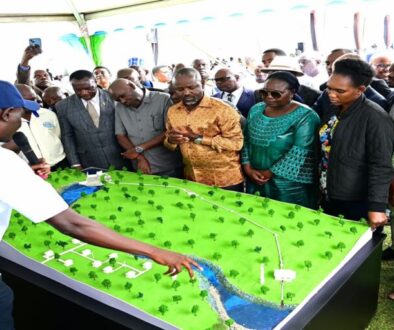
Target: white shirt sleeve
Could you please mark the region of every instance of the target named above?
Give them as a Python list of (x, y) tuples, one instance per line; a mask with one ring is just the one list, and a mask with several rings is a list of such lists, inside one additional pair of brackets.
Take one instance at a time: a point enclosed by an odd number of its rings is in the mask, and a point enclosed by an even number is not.
[[(34, 174), (30, 167), (13, 152), (0, 147), (0, 176), (0, 202), (1, 202), (16, 210), (31, 220), (36, 223), (47, 220), (68, 208), (67, 204), (50, 184), (46, 182), (38, 176)], [(0, 219), (1, 221), (6, 219)]]

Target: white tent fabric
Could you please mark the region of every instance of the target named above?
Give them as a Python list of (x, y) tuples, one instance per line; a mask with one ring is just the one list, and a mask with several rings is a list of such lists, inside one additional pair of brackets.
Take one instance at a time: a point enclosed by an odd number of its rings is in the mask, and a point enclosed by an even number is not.
[(0, 2), (0, 33), (7, 50), (3, 52), (0, 66), (3, 79), (14, 79), (16, 66), (30, 37), (40, 37), (43, 41), (43, 54), (31, 61), (33, 68), (49, 67), (55, 74), (64, 74), (80, 68), (92, 69), (94, 63), (85, 53), (76, 53), (58, 38), (71, 33), (79, 37), (86, 31), (91, 35), (98, 31), (104, 31), (108, 34), (103, 46), (103, 64), (108, 66), (113, 71), (126, 66), (130, 57), (144, 58), (146, 67), (152, 66), (152, 53), (146, 37), (151, 27), (157, 27), (159, 34), (159, 63), (166, 64), (181, 62), (188, 65), (194, 57), (241, 57), (248, 56), (259, 58), (263, 49), (274, 47), (284, 48), (287, 52), (294, 52), (298, 42), (304, 43), (306, 50), (311, 49), (309, 15), (311, 10), (316, 10), (317, 30), (322, 52), (339, 47), (354, 48), (353, 25), (353, 16), (356, 11), (363, 13), (363, 41), (365, 49), (375, 43), (379, 48), (384, 48), (383, 31), (383, 20), (386, 14), (394, 17), (394, 7), (391, 0), (242, 0), (88, 0), (15, 0)]

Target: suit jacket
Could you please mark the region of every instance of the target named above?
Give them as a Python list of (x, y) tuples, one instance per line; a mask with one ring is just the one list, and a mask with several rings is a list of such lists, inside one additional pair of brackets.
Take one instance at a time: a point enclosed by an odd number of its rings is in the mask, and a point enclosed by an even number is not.
[(114, 124), (114, 116), (115, 106), (113, 101), (107, 91), (98, 89), (100, 100), (100, 110), (99, 127), (95, 126), (87, 110), (79, 97), (75, 94), (57, 103), (56, 108), (61, 130), (61, 136), (64, 148), (70, 165), (81, 164), (83, 168), (90, 167), (97, 167), (107, 169), (112, 165), (119, 169), (126, 165), (126, 162), (120, 154), (122, 151), (115, 137)]
[[(239, 100), (236, 106), (237, 108), (246, 119), (248, 114), (248, 113), (251, 107), (256, 104), (256, 101), (254, 91), (249, 89), (243, 88), (243, 91)], [(221, 99), (223, 98), (224, 92), (221, 92), (214, 94), (213, 97)]]

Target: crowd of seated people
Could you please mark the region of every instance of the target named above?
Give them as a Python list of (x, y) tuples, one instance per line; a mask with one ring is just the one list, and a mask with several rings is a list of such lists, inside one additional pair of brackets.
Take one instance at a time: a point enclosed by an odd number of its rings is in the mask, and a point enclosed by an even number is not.
[[(394, 205), (393, 160), (394, 136), (394, 55), (386, 52), (373, 54), (368, 62), (350, 49), (336, 48), (324, 56), (317, 52), (306, 52), (297, 57), (288, 55), (281, 49), (272, 48), (264, 51), (260, 59), (207, 59), (197, 58), (189, 63), (177, 63), (153, 67), (151, 72), (140, 66), (126, 66), (113, 77), (108, 67), (82, 68), (69, 76), (72, 92), (64, 92), (52, 79), (47, 70), (39, 69), (31, 73), (30, 62), (41, 53), (28, 46), (17, 68), (17, 85), (22, 94), (31, 96), (40, 101), (43, 107), (41, 120), (25, 115), (27, 138), (45, 163), (54, 168), (69, 166), (82, 170), (91, 167), (107, 169), (111, 166), (145, 173), (183, 178), (240, 192), (257, 193), (263, 196), (312, 208), (323, 208), (327, 213), (355, 220), (366, 219), (374, 229), (387, 223), (387, 210)], [(383, 252), (383, 259), (394, 259), (394, 246)], [(10, 140), (2, 146), (20, 152)]]

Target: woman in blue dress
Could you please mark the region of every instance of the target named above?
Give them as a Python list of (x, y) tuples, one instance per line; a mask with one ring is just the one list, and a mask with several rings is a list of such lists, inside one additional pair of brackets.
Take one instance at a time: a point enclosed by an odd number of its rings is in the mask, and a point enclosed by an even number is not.
[(299, 82), (295, 76), (287, 72), (275, 72), (269, 76), (261, 92), (264, 102), (257, 104), (251, 108), (244, 131), (244, 146), (242, 152), (242, 163), (247, 179), (247, 193), (254, 193), (259, 191), (259, 195), (286, 202), (293, 203), (313, 208), (317, 205), (317, 188), (316, 175), (318, 130), (320, 123), (319, 116), (310, 108), (293, 100), (294, 95), (299, 87)]

